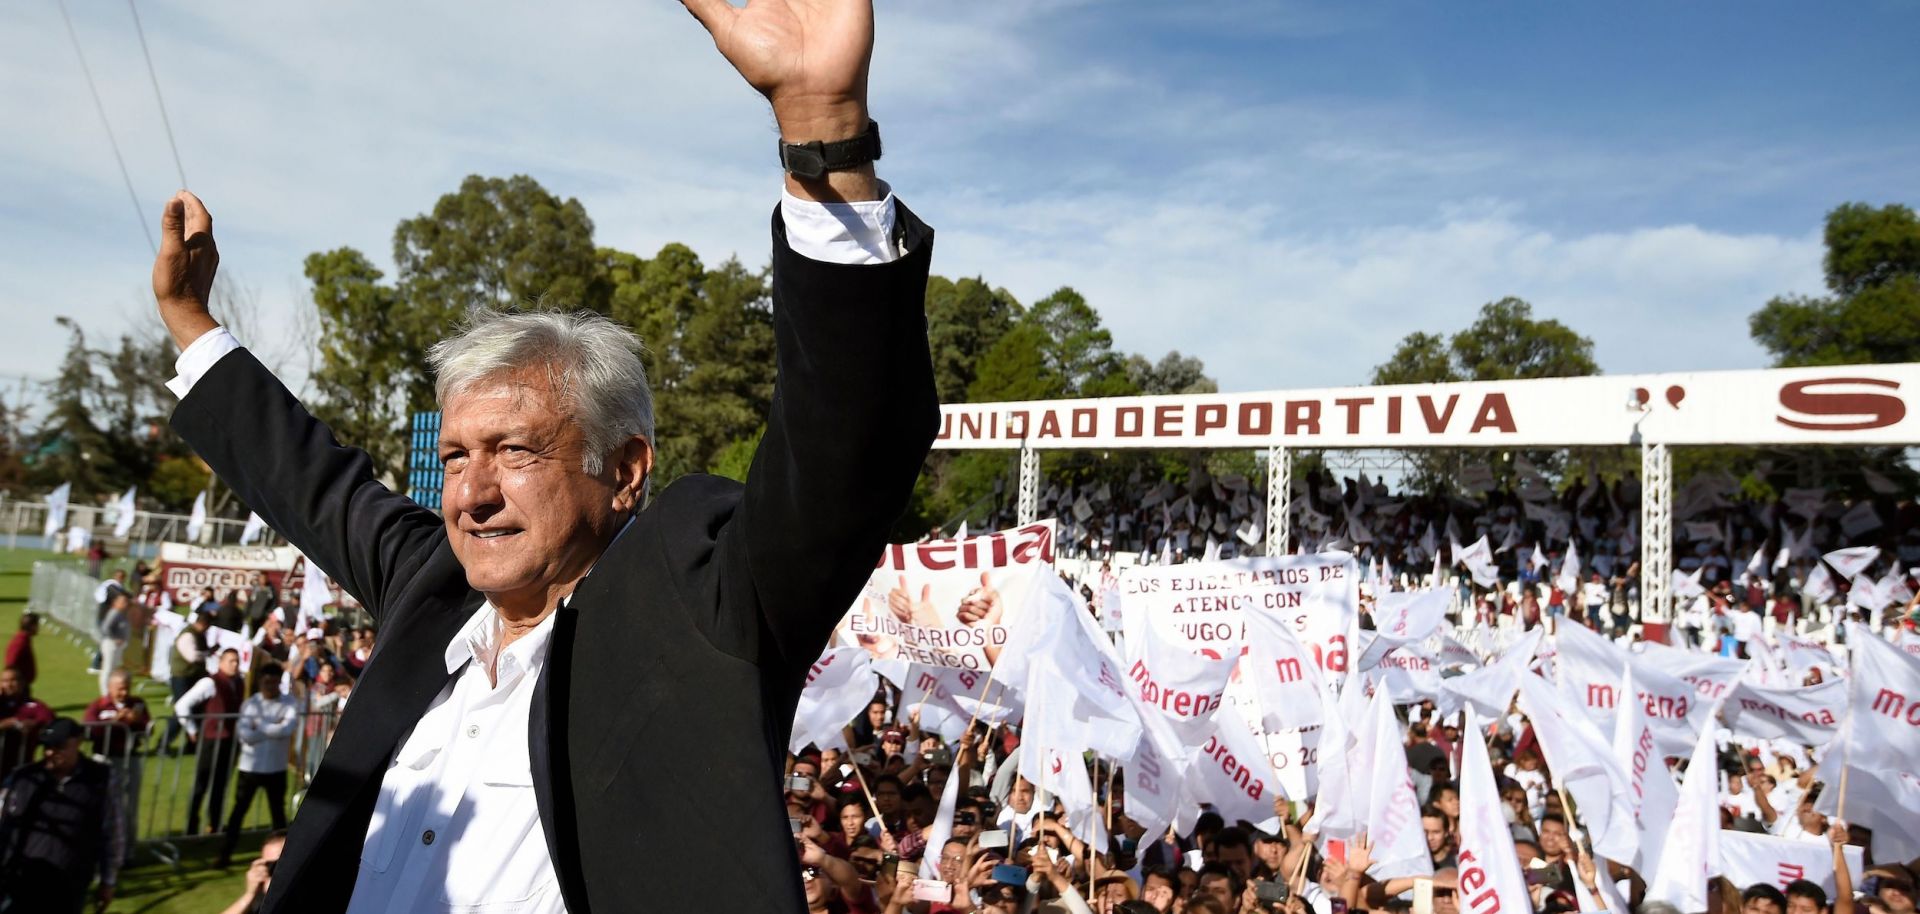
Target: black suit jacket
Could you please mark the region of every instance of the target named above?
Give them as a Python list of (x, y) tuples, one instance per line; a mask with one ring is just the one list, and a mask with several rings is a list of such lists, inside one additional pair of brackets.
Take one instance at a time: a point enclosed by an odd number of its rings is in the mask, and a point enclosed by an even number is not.
[[(938, 424), (923, 305), (933, 231), (900, 206), (899, 229), (907, 255), (890, 265), (852, 266), (818, 263), (792, 252), (776, 211), (772, 287), (778, 366), (772, 409), (746, 485), (706, 475), (683, 478), (659, 494), (610, 548), (557, 616), (530, 720), (530, 759), (542, 825), (571, 912), (710, 910), (801, 913), (805, 906), (779, 785), (791, 720), (807, 670), (870, 572), (905, 504)], [(250, 507), (366, 605), (380, 625), (377, 646), (290, 831), (267, 901), (268, 911), (336, 911), (347, 906), (383, 772), (404, 736), (449, 680), (442, 658), (449, 641), (482, 600), (453, 556), (440, 517), (377, 483), (365, 453), (341, 446), (249, 352), (222, 357), (175, 410), (173, 426)]]

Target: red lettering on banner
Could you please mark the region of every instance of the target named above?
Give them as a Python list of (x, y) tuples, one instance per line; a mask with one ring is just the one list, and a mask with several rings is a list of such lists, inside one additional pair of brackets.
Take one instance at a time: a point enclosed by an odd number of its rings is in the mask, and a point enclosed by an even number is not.
[(1272, 428), (1272, 404), (1264, 402), (1249, 402), (1241, 404), (1238, 414), (1238, 426), (1239, 434), (1247, 436), (1261, 436), (1271, 434)]
[[(1458, 883), (1463, 908), (1473, 914), (1498, 914), (1502, 907), (1497, 892), (1488, 885), (1489, 878), (1477, 858), (1470, 849), (1462, 847), (1457, 860), (1459, 864)], [(1465, 897), (1473, 892), (1480, 892), (1470, 898)]]
[(1479, 412), (1469, 430), (1470, 433), (1478, 433), (1487, 427), (1510, 434), (1516, 431), (1510, 408), (1504, 393), (1494, 392), (1488, 394), (1482, 404)]
[(1614, 686), (1602, 684), (1588, 684), (1586, 691), (1586, 703), (1589, 707), (1600, 708), (1613, 708), (1617, 703), (1617, 692)]
[(1320, 403), (1316, 400), (1286, 401), (1287, 416), (1285, 426), (1285, 435), (1292, 436), (1298, 434), (1303, 430), (1306, 435), (1320, 435), (1319, 419), (1320, 415)]
[(1078, 408), (1071, 411), (1071, 436), (1077, 438), (1096, 437), (1098, 420), (1098, 410), (1090, 408)]
[(1048, 410), (1043, 415), (1037, 437), (1042, 438), (1059, 438), (1063, 436), (1057, 413), (1052, 410)]
[(1129, 772), (1139, 777), (1139, 786), (1156, 794), (1159, 790), (1158, 782), (1163, 772), (1155, 751), (1142, 751), (1137, 753)]
[(1221, 404), (1203, 404), (1198, 407), (1194, 427), (1195, 435), (1203, 435), (1211, 429), (1225, 428), (1227, 422), (1226, 407)]
[(932, 541), (920, 544), (917, 548), (919, 561), (922, 566), (930, 570), (945, 570), (955, 567), (957, 563), (945, 556), (956, 551), (953, 541)]
[(1015, 439), (1023, 439), (1027, 437), (1030, 423), (1030, 414), (1024, 410), (1015, 410), (1008, 413), (1006, 427), (1008, 437)]
[(1162, 437), (1178, 436), (1183, 418), (1180, 413), (1180, 407), (1176, 405), (1162, 405), (1154, 408), (1154, 435)]
[(1920, 702), (1913, 702), (1907, 695), (1882, 687), (1876, 695), (1872, 705), (1872, 710), (1892, 719), (1916, 726), (1920, 726)]
[(1140, 437), (1144, 430), (1144, 410), (1140, 407), (1121, 407), (1116, 412), (1116, 428), (1115, 433), (1117, 437)]
[(1388, 415), (1387, 428), (1388, 434), (1399, 434), (1401, 430), (1401, 418), (1402, 398), (1397, 396), (1387, 397)]
[(1652, 751), (1654, 747), (1654, 739), (1651, 729), (1642, 728), (1638, 739), (1635, 744), (1632, 756), (1632, 785), (1634, 796), (1634, 810), (1637, 817), (1639, 813), (1640, 803), (1644, 798), (1645, 776), (1652, 762)]
[(1136, 685), (1140, 700), (1180, 717), (1193, 718), (1206, 717), (1218, 709), (1223, 693), (1202, 694), (1167, 688), (1154, 678), (1142, 660), (1136, 660), (1129, 672)]
[(1427, 395), (1421, 395), (1416, 398), (1428, 431), (1436, 434), (1444, 432), (1456, 407), (1459, 398), (1457, 394), (1447, 395), (1444, 411), (1435, 412), (1434, 399)]
[(980, 439), (983, 428), (982, 418), (978, 413), (961, 414), (960, 421), (961, 434), (966, 437)]
[(1249, 799), (1259, 801), (1264, 791), (1264, 783), (1239, 761), (1217, 737), (1210, 737), (1203, 751), (1204, 755), (1219, 765), (1230, 781), (1244, 791)]
[(1374, 397), (1360, 397), (1358, 398), (1339, 398), (1334, 401), (1336, 405), (1346, 409), (1346, 427), (1346, 434), (1358, 434), (1360, 430), (1360, 407), (1374, 403)]
[(1776, 420), (1789, 427), (1817, 431), (1854, 431), (1887, 427), (1905, 419), (1906, 407), (1901, 397), (1868, 392), (1821, 392), (1813, 388), (1831, 385), (1863, 385), (1899, 390), (1900, 383), (1886, 379), (1841, 377), (1804, 380), (1783, 385), (1779, 394), (1779, 402), (1783, 410), (1810, 416), (1859, 417), (1850, 421), (1808, 421), (1777, 415)]
[(814, 662), (810, 668), (806, 681), (809, 686), (817, 679), (819, 675), (835, 663), (839, 655), (830, 653)]
[(1683, 719), (1687, 716), (1690, 706), (1687, 696), (1673, 696), (1659, 695), (1649, 692), (1641, 692), (1636, 697), (1642, 701), (1646, 713), (1649, 717), (1663, 719)]
[(1763, 714), (1784, 721), (1797, 721), (1822, 726), (1838, 726), (1838, 721), (1829, 709), (1821, 709), (1797, 715), (1773, 703), (1758, 699), (1742, 697), (1739, 701), (1742, 710)]
[(1296, 658), (1282, 658), (1275, 661), (1277, 680), (1283, 683), (1288, 683), (1298, 681), (1302, 678), (1302, 666)]
[(935, 440), (949, 440), (952, 435), (954, 420), (954, 414), (943, 412), (940, 430)]

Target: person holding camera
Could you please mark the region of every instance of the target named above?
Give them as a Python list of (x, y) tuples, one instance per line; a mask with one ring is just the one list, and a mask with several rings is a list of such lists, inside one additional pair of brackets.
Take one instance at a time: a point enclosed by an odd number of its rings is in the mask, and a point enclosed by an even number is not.
[(285, 830), (275, 830), (267, 836), (262, 846), (260, 856), (249, 865), (244, 892), (232, 903), (220, 914), (256, 914), (262, 907), (285, 841), (286, 834)]

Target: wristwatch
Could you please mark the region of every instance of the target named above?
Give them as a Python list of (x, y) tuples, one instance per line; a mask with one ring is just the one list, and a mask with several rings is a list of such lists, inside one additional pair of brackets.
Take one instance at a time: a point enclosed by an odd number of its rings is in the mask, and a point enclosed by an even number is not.
[(831, 142), (816, 141), (799, 144), (779, 143), (779, 156), (783, 169), (797, 178), (810, 180), (819, 178), (831, 171), (850, 169), (879, 159), (883, 153), (877, 121), (869, 120), (866, 130), (858, 136), (849, 139)]

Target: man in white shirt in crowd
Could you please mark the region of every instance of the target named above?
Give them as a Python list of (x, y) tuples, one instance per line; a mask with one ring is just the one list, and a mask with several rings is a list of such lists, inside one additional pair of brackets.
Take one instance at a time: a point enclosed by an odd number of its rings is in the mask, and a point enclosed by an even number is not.
[(242, 823), (249, 811), (256, 792), (264, 791), (273, 828), (278, 832), (286, 827), (285, 795), (290, 742), (301, 720), (299, 703), (282, 689), (282, 667), (269, 660), (257, 667), (256, 674), (257, 691), (242, 704), (238, 718), (237, 737), (239, 741), (238, 776), (234, 802), (226, 827), (225, 839), (218, 860), (221, 867), (227, 866), (238, 840)]
[(1761, 639), (1764, 626), (1762, 617), (1743, 602), (1737, 602), (1728, 610), (1732, 636), (1738, 644), (1738, 655), (1743, 658), (1751, 656), (1749, 648), (1750, 644)]

